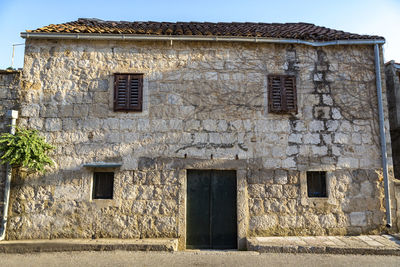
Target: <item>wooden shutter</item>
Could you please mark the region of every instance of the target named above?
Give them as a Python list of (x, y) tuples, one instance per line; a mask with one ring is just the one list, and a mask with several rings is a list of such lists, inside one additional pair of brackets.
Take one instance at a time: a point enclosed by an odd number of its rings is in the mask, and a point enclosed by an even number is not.
[(129, 110), (141, 111), (142, 109), (142, 79), (142, 75), (130, 75), (130, 80), (129, 87), (130, 85), (129, 96)]
[(143, 87), (143, 74), (115, 74), (114, 87), (114, 111), (142, 111)]
[(268, 82), (269, 112), (280, 113), (297, 112), (297, 101), (296, 84), (296, 80), (295, 76), (281, 75), (269, 75), (268, 78)]

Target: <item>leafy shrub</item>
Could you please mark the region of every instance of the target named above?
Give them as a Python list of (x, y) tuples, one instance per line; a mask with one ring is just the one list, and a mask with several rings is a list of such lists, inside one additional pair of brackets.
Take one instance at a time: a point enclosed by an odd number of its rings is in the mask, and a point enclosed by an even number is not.
[(0, 156), (1, 163), (8, 163), (14, 167), (25, 167), (33, 171), (44, 172), (44, 168), (48, 165), (50, 166), (54, 164), (52, 160), (47, 154), (56, 147), (49, 144), (39, 135), (37, 130), (27, 129), (17, 127), (15, 135), (8, 133), (4, 133), (0, 135)]

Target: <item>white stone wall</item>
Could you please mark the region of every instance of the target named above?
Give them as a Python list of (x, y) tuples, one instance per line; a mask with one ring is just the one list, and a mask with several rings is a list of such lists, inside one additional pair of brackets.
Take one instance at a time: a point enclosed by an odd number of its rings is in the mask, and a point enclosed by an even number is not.
[[(289, 45), (195, 42), (154, 42), (52, 41), (28, 39), (26, 44), (20, 125), (32, 127), (41, 131), (49, 142), (57, 146), (54, 156), (56, 164), (45, 176), (21, 175), (13, 192), (14, 200), (9, 238), (86, 237), (94, 236), (113, 237), (179, 236), (180, 207), (184, 202), (180, 201), (183, 184), (178, 181), (178, 173), (186, 168), (185, 164), (179, 165), (180, 159), (204, 159), (224, 160), (230, 164), (237, 159), (247, 161), (248, 219), (248, 235), (307, 234), (335, 234), (379, 232), (384, 219), (383, 209), (382, 180), (378, 174), (381, 168), (373, 52), (372, 46), (342, 46), (315, 48), (299, 45)], [(129, 73), (144, 73), (144, 112), (113, 112), (113, 74), (118, 72)], [(267, 113), (267, 74), (292, 74), (297, 76), (298, 113), (282, 115)], [(115, 196), (113, 201), (90, 201), (91, 170), (83, 168), (82, 164), (95, 161), (122, 162), (122, 167), (116, 171)], [(330, 198), (314, 205), (302, 195), (301, 176), (308, 170), (326, 170), (331, 177)], [(157, 164), (159, 158), (173, 160), (173, 164)], [(367, 207), (362, 203), (369, 201)]]

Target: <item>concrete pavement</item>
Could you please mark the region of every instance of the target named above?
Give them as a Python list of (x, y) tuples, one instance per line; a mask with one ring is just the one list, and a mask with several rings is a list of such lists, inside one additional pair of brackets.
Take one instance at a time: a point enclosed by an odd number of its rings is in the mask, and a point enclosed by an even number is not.
[(260, 253), (252, 251), (216, 251), (203, 250), (199, 251), (158, 252), (148, 251), (150, 252), (131, 251), (93, 251), (71, 252), (47, 253), (5, 254), (0, 254), (0, 266), (9, 267), (43, 266), (48, 267), (54, 266), (61, 267), (94, 267), (111, 266), (115, 267), (132, 266), (154, 266), (159, 267), (164, 266), (168, 267), (207, 266), (217, 267), (224, 266), (228, 267), (263, 266), (297, 266), (316, 266), (321, 267), (326, 266), (365, 267), (369, 266), (386, 267), (394, 266), (398, 267), (400, 262), (400, 256), (358, 255), (309, 254), (309, 253), (296, 254), (274, 253)]
[(358, 254), (381, 255), (400, 255), (400, 241), (393, 236), (389, 235), (366, 235), (362, 236), (310, 236), (300, 237), (296, 236), (288, 237), (256, 237), (247, 239), (248, 250), (273, 253), (311, 253), (344, 254)]
[[(247, 243), (247, 247), (249, 251), (276, 253), (310, 253), (333, 254), (359, 254), (382, 255), (391, 255), (400, 256), (400, 240), (390, 235), (369, 235), (367, 236), (310, 236), (300, 237), (296, 236), (282, 237), (258, 237), (248, 238)], [(0, 253), (21, 253), (44, 252), (94, 251), (113, 251), (117, 250), (134, 251), (163, 251), (170, 252), (177, 251), (178, 247), (178, 239), (163, 239), (158, 239), (67, 239), (45, 240), (26, 240), (4, 241), (0, 242)]]
[(110, 251), (114, 250), (137, 251), (177, 251), (178, 245), (178, 239), (165, 239), (159, 238), (157, 239), (79, 239), (66, 239), (44, 240), (26, 240), (4, 241), (0, 242), (0, 253), (21, 253), (44, 252), (56, 252), (79, 251)]

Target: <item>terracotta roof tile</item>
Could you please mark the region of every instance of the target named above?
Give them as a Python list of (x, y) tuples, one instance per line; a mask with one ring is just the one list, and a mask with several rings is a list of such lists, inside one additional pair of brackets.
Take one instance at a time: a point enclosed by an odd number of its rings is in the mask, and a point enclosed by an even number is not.
[(106, 21), (95, 19), (87, 19), (81, 18), (76, 21), (59, 24), (53, 24), (34, 30), (27, 30), (27, 32), (66, 33), (90, 33), (113, 34), (136, 34), (159, 35), (176, 35), (199, 36), (226, 36), (249, 37), (284, 38), (293, 39), (323, 41), (358, 39), (384, 39), (383, 37), (377, 36), (355, 34), (327, 28), (307, 23), (245, 23), (233, 22), (229, 23), (223, 22), (218, 23), (204, 22), (178, 22), (174, 23), (168, 22), (154, 22), (150, 21), (146, 22)]

